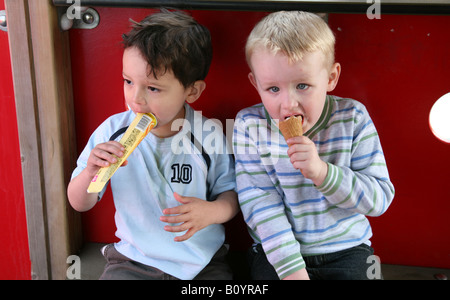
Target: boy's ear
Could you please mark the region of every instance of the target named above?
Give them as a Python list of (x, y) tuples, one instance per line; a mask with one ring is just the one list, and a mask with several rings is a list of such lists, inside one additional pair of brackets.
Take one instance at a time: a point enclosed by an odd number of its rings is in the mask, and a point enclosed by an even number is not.
[(330, 92), (334, 90), (336, 86), (337, 85), (341, 70), (341, 65), (338, 63), (334, 63), (332, 67), (331, 68), (329, 75), (329, 80), (327, 88), (327, 92)]
[(256, 89), (257, 89), (257, 85), (256, 80), (252, 72), (251, 71), (248, 75), (249, 80), (251, 83), (255, 88)]
[(188, 88), (188, 94), (186, 98), (186, 102), (188, 103), (192, 103), (196, 101), (201, 95), (204, 90), (205, 90), (206, 86), (206, 82), (202, 80), (199, 80), (195, 82), (189, 87)]

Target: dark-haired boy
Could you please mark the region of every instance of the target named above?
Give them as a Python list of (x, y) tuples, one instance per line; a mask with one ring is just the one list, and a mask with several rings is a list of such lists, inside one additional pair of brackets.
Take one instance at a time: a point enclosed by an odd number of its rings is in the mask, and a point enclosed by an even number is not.
[[(80, 156), (68, 188), (69, 201), (76, 211), (85, 211), (91, 209), (103, 194), (88, 194), (86, 190), (92, 179), (100, 168), (116, 162), (116, 156), (121, 158), (124, 149), (118, 141), (137, 113), (153, 112), (159, 123), (130, 155), (124, 167), (119, 169), (110, 180), (116, 209), (115, 219), (117, 228), (116, 235), (121, 242), (108, 245), (103, 251), (107, 264), (101, 279), (231, 279), (231, 272), (225, 261), (224, 229), (221, 224), (234, 217), (238, 210), (233, 159), (221, 149), (208, 149), (207, 153), (201, 146), (203, 134), (196, 135), (189, 128), (204, 128), (193, 123), (207, 120), (188, 105), (199, 98), (206, 86), (205, 79), (211, 62), (212, 50), (209, 31), (183, 12), (163, 10), (135, 24), (132, 30), (123, 36), (124, 47), (123, 66), (124, 92), (129, 111), (113, 115), (96, 129)], [(182, 144), (183, 150), (174, 152), (174, 147), (180, 147), (179, 140), (193, 142)], [(220, 138), (225, 141), (222, 132)]]

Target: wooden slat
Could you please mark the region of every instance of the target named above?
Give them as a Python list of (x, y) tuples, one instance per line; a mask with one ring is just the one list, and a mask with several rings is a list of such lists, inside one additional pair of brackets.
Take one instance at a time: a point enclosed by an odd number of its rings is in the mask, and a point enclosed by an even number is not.
[(67, 33), (59, 30), (57, 12), (50, 0), (6, 0), (16, 103), (21, 151), (24, 161), (22, 169), (29, 236), (30, 252), (34, 277), (38, 279), (65, 279), (67, 267), (66, 258), (81, 247), (80, 217), (68, 205), (66, 189), (75, 161), (75, 141), (69, 45)]
[(37, 101), (31, 44), (28, 34), (29, 30), (28, 5), (26, 0), (5, 0), (8, 20), (7, 19), (14, 87), (15, 94), (16, 110), (18, 122), (19, 139), (22, 162), (22, 171), (29, 243), (33, 279), (49, 279), (50, 273), (47, 246), (48, 239), (45, 218), (45, 208), (43, 204), (44, 196), (43, 176), (41, 162), (41, 155), (39, 123), (36, 113), (37, 109)]

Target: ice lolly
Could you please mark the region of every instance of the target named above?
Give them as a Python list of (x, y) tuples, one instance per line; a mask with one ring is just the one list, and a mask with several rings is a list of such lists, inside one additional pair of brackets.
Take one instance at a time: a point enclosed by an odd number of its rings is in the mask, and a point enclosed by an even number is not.
[(283, 121), (280, 121), (278, 125), (280, 130), (286, 141), (290, 138), (303, 135), (302, 123), (303, 119), (302, 116), (298, 115), (300, 116), (292, 116)]
[(135, 118), (128, 128), (119, 142), (123, 145), (125, 149), (122, 157), (117, 157), (117, 162), (107, 167), (104, 167), (100, 169), (91, 182), (88, 188), (88, 193), (97, 193), (101, 191), (109, 180), (117, 170), (135, 149), (138, 145), (150, 131), (152, 129), (157, 125), (157, 119), (152, 113), (137, 113)]

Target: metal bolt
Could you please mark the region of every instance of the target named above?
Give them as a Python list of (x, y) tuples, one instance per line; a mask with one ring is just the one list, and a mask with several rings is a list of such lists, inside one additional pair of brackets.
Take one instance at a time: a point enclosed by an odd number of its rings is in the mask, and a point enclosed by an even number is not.
[(6, 11), (2, 10), (1, 12), (0, 10), (0, 30), (7, 31), (7, 24)]
[(94, 23), (95, 19), (95, 18), (91, 13), (87, 12), (88, 13), (84, 13), (82, 17), (84, 23), (89, 24), (90, 24)]

